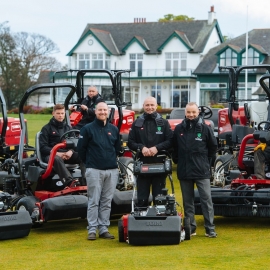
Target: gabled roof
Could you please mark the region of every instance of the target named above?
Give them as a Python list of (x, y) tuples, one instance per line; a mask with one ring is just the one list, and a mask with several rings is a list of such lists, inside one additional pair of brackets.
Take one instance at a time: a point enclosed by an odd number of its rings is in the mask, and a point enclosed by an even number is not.
[(149, 48), (145, 40), (143, 40), (145, 39), (139, 36), (134, 36), (131, 40), (122, 50), (124, 52), (126, 51), (129, 46), (135, 42), (136, 42), (141, 46), (144, 51), (149, 51)]
[(192, 51), (193, 47), (187, 37), (185, 33), (181, 31), (177, 31), (177, 30), (173, 32), (171, 36), (169, 36), (167, 40), (158, 48), (158, 51), (162, 51), (163, 49), (166, 45), (168, 43), (175, 37), (179, 39), (190, 51), (191, 49)]
[(229, 44), (223, 48), (219, 51), (218, 50), (217, 55), (221, 54), (222, 53), (228, 49), (229, 48), (230, 48), (237, 53), (240, 53), (242, 50), (243, 49), (235, 45)]
[[(218, 58), (217, 54), (223, 50), (225, 50), (229, 45), (232, 49), (232, 46), (236, 46), (236, 47), (241, 48), (241, 52), (245, 51), (246, 45), (246, 33), (237, 37), (215, 47), (209, 50), (193, 73), (196, 74), (208, 74), (212, 73), (216, 70)], [(261, 53), (266, 54), (266, 56), (262, 64), (270, 64), (270, 59), (269, 55), (270, 49), (270, 28), (268, 29), (254, 29), (248, 32), (248, 43), (250, 48), (251, 46), (257, 50), (260, 50)]]
[(111, 55), (111, 54), (118, 55), (119, 53), (112, 36), (110, 32), (102, 30), (103, 29), (90, 28), (89, 29), (80, 39), (77, 43), (67, 55), (68, 56), (72, 55), (73, 51), (87, 38), (90, 36), (93, 36), (107, 52), (107, 53)]
[(87, 24), (78, 42), (67, 55), (69, 56), (73, 54), (74, 50), (91, 34), (97, 38), (104, 48), (112, 54), (122, 54), (133, 39), (135, 38), (143, 47), (148, 48), (147, 53), (154, 54), (160, 53), (160, 47), (174, 34), (180, 38), (186, 46), (192, 48), (194, 53), (201, 53), (204, 49), (213, 29), (217, 30), (221, 42), (223, 42), (223, 38), (217, 20), (214, 20), (210, 26), (207, 20), (195, 20), (191, 21), (181, 21), (159, 22), (125, 23), (103, 24)]

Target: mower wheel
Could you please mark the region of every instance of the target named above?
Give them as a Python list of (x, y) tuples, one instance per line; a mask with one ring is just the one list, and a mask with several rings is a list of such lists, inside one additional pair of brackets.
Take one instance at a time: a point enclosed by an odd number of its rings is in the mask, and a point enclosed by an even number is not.
[(191, 229), (190, 222), (190, 218), (186, 217), (185, 217), (183, 221), (184, 228), (185, 234), (185, 240), (190, 240), (191, 238)]
[(125, 242), (124, 236), (124, 232), (123, 223), (122, 219), (119, 219), (118, 222), (118, 234), (119, 242)]
[(42, 223), (39, 223), (35, 222), (35, 218), (36, 219), (33, 215), (32, 216), (34, 208), (38, 208), (37, 207), (35, 204), (36, 202), (40, 202), (39, 201), (35, 196), (26, 196), (22, 198), (18, 201), (18, 202), (16, 206), (16, 210), (25, 210), (29, 212), (30, 216), (32, 219), (33, 223), (32, 227), (38, 227), (42, 226)]
[(231, 154), (225, 154), (227, 155), (222, 155), (217, 157), (215, 161), (214, 168), (214, 175), (213, 184), (217, 186), (224, 186), (225, 184), (226, 179), (225, 178), (224, 173), (229, 170), (230, 161), (229, 163), (228, 161), (233, 158)]
[(134, 186), (134, 175), (133, 173), (134, 161), (132, 158), (126, 157), (119, 157), (118, 164), (119, 168), (121, 172), (121, 174), (123, 174), (125, 175), (124, 182), (122, 185), (129, 188)]

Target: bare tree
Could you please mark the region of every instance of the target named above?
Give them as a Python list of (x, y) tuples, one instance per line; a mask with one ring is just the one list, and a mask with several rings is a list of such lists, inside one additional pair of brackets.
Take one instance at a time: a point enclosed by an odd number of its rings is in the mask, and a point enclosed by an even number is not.
[(59, 51), (57, 47), (50, 39), (38, 34), (29, 34), (24, 32), (12, 34), (9, 27), (6, 26), (6, 22), (2, 24), (0, 24), (0, 87), (2, 90), (6, 100), (7, 108), (9, 109), (17, 107), (25, 91), (30, 87), (36, 83), (40, 72), (43, 70), (56, 70), (61, 68), (61, 64), (53, 57), (51, 55)]

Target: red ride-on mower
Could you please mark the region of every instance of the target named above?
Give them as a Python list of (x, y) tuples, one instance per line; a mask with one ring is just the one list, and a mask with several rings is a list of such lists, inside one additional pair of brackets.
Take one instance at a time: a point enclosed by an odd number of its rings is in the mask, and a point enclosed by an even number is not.
[[(165, 174), (168, 176), (171, 184), (172, 194), (168, 194), (168, 189), (163, 189), (161, 194), (154, 198), (154, 205), (146, 208), (136, 206), (136, 188), (134, 186), (132, 202), (132, 210), (130, 214), (122, 216), (122, 217), (118, 222), (118, 230), (119, 242), (126, 242), (132, 245), (167, 245), (178, 244), (182, 241), (186, 240), (190, 240), (190, 222), (188, 218), (184, 218), (183, 227), (182, 224), (182, 214), (177, 212), (176, 206), (177, 202), (175, 201), (173, 181), (172, 178), (172, 164), (167, 152), (165, 153), (158, 153), (157, 155), (162, 159), (162, 163), (149, 164), (145, 164), (138, 159), (139, 150), (136, 154), (134, 169), (134, 175)], [(148, 202), (151, 203), (151, 195)]]
[[(54, 171), (52, 167), (53, 161), (55, 154), (59, 148), (66, 149), (76, 148), (78, 138), (73, 134), (80, 131), (72, 130), (67, 134), (63, 134), (63, 141), (55, 146), (51, 152), (50, 160), (47, 164), (42, 161), (39, 151), (39, 132), (36, 137), (36, 144), (35, 153), (28, 158), (22, 156), (25, 149), (24, 144), (26, 129), (24, 118), (23, 107), (31, 94), (39, 89), (48, 90), (48, 93), (51, 89), (60, 88), (71, 89), (65, 101), (66, 117), (66, 121), (69, 122), (69, 113), (67, 101), (74, 95), (76, 89), (71, 83), (51, 83), (36, 85), (28, 89), (24, 95), (19, 105), (19, 113), (21, 125), (21, 133), (18, 157), (18, 163), (12, 160), (7, 164), (9, 166), (8, 171), (9, 171), (7, 185), (9, 193), (12, 197), (11, 203), (4, 208), (19, 210), (24, 209), (28, 211), (35, 226), (39, 226), (44, 222), (55, 220), (86, 217), (87, 211), (87, 186), (77, 185), (77, 180), (69, 187), (59, 186), (59, 177)], [(122, 215), (131, 211), (131, 205), (133, 182), (133, 172), (128, 168), (133, 168), (133, 159), (126, 157), (119, 157), (118, 161), (120, 173), (119, 181), (112, 202), (112, 206), (111, 215)], [(80, 168), (76, 165), (67, 165), (74, 179), (80, 179), (82, 177)], [(118, 90), (115, 84), (115, 79), (109, 70), (103, 70), (99, 72), (106, 72), (111, 79), (113, 92), (117, 93)], [(118, 98), (119, 106), (121, 106), (121, 100)], [(122, 125), (120, 120), (119, 125)]]
[[(270, 166), (269, 159), (266, 163), (265, 170), (266, 179), (257, 179), (254, 173), (254, 148), (260, 143), (269, 143), (270, 139), (270, 133), (269, 129), (270, 125), (270, 119), (267, 121), (263, 121), (258, 124), (257, 129), (250, 133), (250, 128), (248, 127), (235, 124), (232, 130), (232, 137), (237, 142), (240, 137), (241, 137), (239, 148), (235, 148), (235, 153), (232, 155), (228, 154), (220, 157), (224, 157), (223, 163), (219, 157), (215, 160), (220, 162), (216, 170), (220, 175), (220, 179), (224, 179), (225, 186), (212, 186), (211, 191), (212, 199), (214, 207), (214, 212), (216, 216), (238, 217), (270, 217)], [(267, 99), (270, 100), (270, 90), (264, 81), (270, 78), (270, 74), (266, 74), (261, 77), (259, 81), (267, 96)], [(200, 215), (202, 214), (199, 195), (196, 189), (195, 191), (195, 213)]]

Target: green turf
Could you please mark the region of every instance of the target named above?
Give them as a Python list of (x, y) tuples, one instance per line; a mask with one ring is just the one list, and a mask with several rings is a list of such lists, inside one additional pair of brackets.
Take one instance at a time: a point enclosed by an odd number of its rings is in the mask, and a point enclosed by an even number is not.
[[(203, 216), (196, 216), (198, 225), (197, 234), (189, 241), (185, 241), (178, 245), (160, 246), (134, 246), (118, 242), (117, 219), (111, 221), (110, 232), (116, 236), (115, 240), (98, 239), (94, 241), (87, 241), (86, 220), (77, 219), (73, 220), (57, 221), (45, 223), (41, 228), (32, 229), (28, 237), (19, 239), (0, 241), (1, 256), (0, 261), (1, 269), (51, 269), (123, 269), (127, 270), (132, 269), (197, 269), (268, 269), (269, 265), (270, 235), (269, 231), (270, 219), (254, 218), (235, 218), (215, 217), (215, 223), (218, 236), (215, 240), (204, 237)], [(28, 122), (29, 136), (33, 137), (40, 127), (46, 123), (51, 116), (37, 115), (26, 115)], [(181, 193), (174, 166), (173, 175), (176, 199), (181, 205)]]

